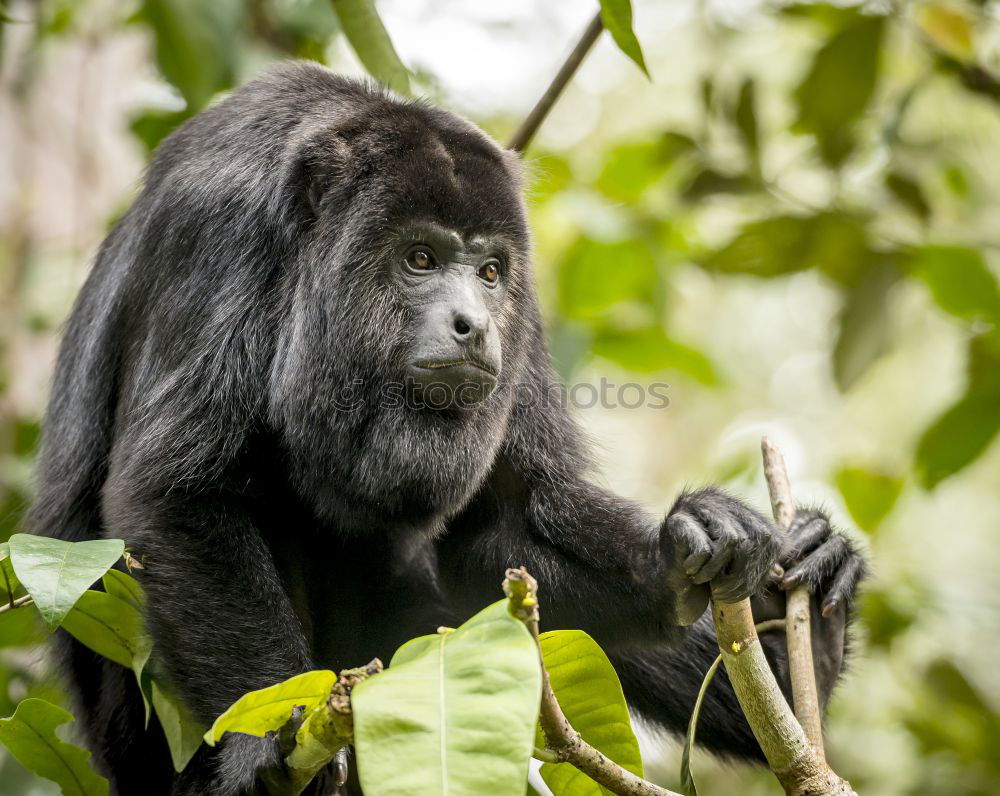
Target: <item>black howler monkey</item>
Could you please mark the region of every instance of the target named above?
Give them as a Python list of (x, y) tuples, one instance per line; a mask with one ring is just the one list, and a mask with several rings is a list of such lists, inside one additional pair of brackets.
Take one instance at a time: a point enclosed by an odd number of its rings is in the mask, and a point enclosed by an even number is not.
[[(659, 726), (683, 729), (701, 678), (717, 649), (705, 612), (711, 588), (722, 600), (754, 595), (762, 616), (781, 611), (781, 586), (807, 582), (826, 616), (816, 615), (815, 645), (824, 699), (840, 673), (849, 604), (864, 570), (863, 560), (819, 513), (804, 513), (788, 538), (754, 509), (714, 487), (685, 493), (662, 520), (587, 481), (589, 458), (581, 433), (559, 402), (546, 400), (554, 385), (533, 280), (518, 158), (451, 113), (399, 98), (307, 63), (276, 68), (192, 119), (160, 145), (136, 201), (106, 239), (67, 324), (46, 419), (31, 529), (70, 540), (121, 536), (140, 556), (155, 651), (174, 688), (197, 718), (208, 724), (242, 694), (310, 669), (357, 666), (438, 625), (454, 625), (495, 598), (505, 567), (525, 564), (542, 584), (546, 626), (583, 628), (611, 652), (633, 707)], [(215, 749), (202, 748), (182, 775), (174, 776), (159, 727), (144, 728), (143, 706), (130, 673), (75, 643), (62, 641), (90, 746), (117, 794), (236, 794), (261, 792), (260, 772), (278, 763), (274, 741), (231, 735)], [(723, 677), (704, 708), (698, 737), (713, 750), (752, 758), (761, 754)], [(784, 679), (783, 641), (774, 640), (768, 652)], [(785, 565), (785, 581), (767, 592), (773, 564)]]

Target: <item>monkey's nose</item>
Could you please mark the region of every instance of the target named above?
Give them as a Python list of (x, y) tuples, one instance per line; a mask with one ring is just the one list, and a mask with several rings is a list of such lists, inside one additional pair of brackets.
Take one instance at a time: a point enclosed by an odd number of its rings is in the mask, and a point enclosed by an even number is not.
[(452, 314), (451, 320), (453, 335), (458, 342), (464, 344), (472, 343), (482, 339), (489, 327), (490, 314), (486, 311), (455, 310)]

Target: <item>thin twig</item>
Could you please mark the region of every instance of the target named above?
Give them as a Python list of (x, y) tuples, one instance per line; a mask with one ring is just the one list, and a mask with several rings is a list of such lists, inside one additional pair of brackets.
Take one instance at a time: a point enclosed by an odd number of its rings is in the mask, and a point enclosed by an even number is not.
[(567, 58), (548, 87), (509, 142), (507, 147), (516, 152), (524, 152), (540, 126), (603, 30), (603, 25), (600, 12), (591, 21), (577, 44)]
[(565, 716), (552, 689), (549, 677), (544, 665), (539, 637), (539, 615), (537, 593), (537, 581), (523, 568), (507, 570), (503, 588), (510, 601), (512, 613), (525, 624), (535, 641), (542, 666), (542, 696), (539, 720), (546, 740), (547, 751), (554, 753), (554, 762), (568, 762), (599, 784), (616, 794), (623, 796), (676, 796), (680, 795), (649, 782), (630, 772), (584, 741)]
[(32, 599), (30, 595), (26, 595), (13, 600), (4, 605), (0, 605), (0, 614), (28, 604), (32, 602)]
[[(825, 759), (819, 702), (812, 651), (811, 631), (810, 596), (807, 586), (802, 585), (792, 590), (786, 598), (786, 633), (790, 679), (792, 686), (793, 708), (797, 718), (820, 759)], [(787, 531), (795, 517), (795, 507), (782, 454), (768, 438), (764, 437), (761, 442), (765, 478), (768, 486), (774, 519), (783, 530)]]

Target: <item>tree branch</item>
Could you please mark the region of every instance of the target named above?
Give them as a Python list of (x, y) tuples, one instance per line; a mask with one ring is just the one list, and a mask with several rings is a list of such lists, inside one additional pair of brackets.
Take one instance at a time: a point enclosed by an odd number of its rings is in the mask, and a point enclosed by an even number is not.
[(507, 570), (503, 588), (510, 602), (512, 614), (524, 623), (535, 641), (542, 666), (542, 696), (539, 720), (546, 739), (547, 751), (554, 753), (554, 762), (568, 762), (602, 786), (621, 796), (676, 796), (680, 795), (642, 779), (619, 765), (583, 740), (580, 734), (571, 725), (563, 712), (553, 691), (544, 664), (539, 638), (539, 615), (537, 595), (537, 581), (522, 567)]
[[(713, 601), (712, 612), (719, 646), (734, 692), (769, 765), (789, 796), (857, 796), (849, 784), (832, 771), (810, 742), (788, 705), (771, 671), (757, 635), (749, 600), (731, 604)], [(793, 508), (790, 499), (790, 490), (784, 489), (774, 499), (775, 515), (785, 519)], [(766, 461), (770, 478), (778, 479), (782, 476), (770, 466), (773, 458)], [(786, 629), (791, 636), (793, 626), (787, 623)]]
[[(812, 653), (810, 599), (809, 589), (805, 585), (795, 588), (786, 597), (786, 629), (789, 669), (795, 715), (820, 759), (825, 759), (820, 708)], [(787, 531), (795, 517), (795, 507), (782, 454), (768, 438), (764, 437), (761, 442), (765, 478), (768, 486), (774, 519), (782, 529)]]
[(530, 143), (538, 129), (588, 53), (603, 29), (603, 25), (600, 12), (591, 21), (577, 44), (567, 58), (548, 87), (509, 142), (507, 147), (517, 152), (523, 152)]

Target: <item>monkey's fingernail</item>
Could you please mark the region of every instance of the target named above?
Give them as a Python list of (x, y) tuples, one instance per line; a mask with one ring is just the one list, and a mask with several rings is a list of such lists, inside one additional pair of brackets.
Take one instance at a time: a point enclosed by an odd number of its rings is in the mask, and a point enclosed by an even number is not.
[(799, 581), (799, 576), (787, 576), (782, 579), (780, 583), (781, 588), (785, 589), (789, 589), (793, 588), (798, 585)]
[(771, 577), (775, 579), (781, 579), (784, 575), (785, 572), (783, 567), (780, 564), (776, 563), (771, 567)]
[(335, 783), (338, 788), (346, 784), (349, 776), (348, 754), (346, 748), (341, 748), (336, 754), (334, 759), (335, 775)]
[(824, 600), (821, 610), (822, 615), (825, 619), (832, 615), (837, 606), (839, 601), (835, 599)]

